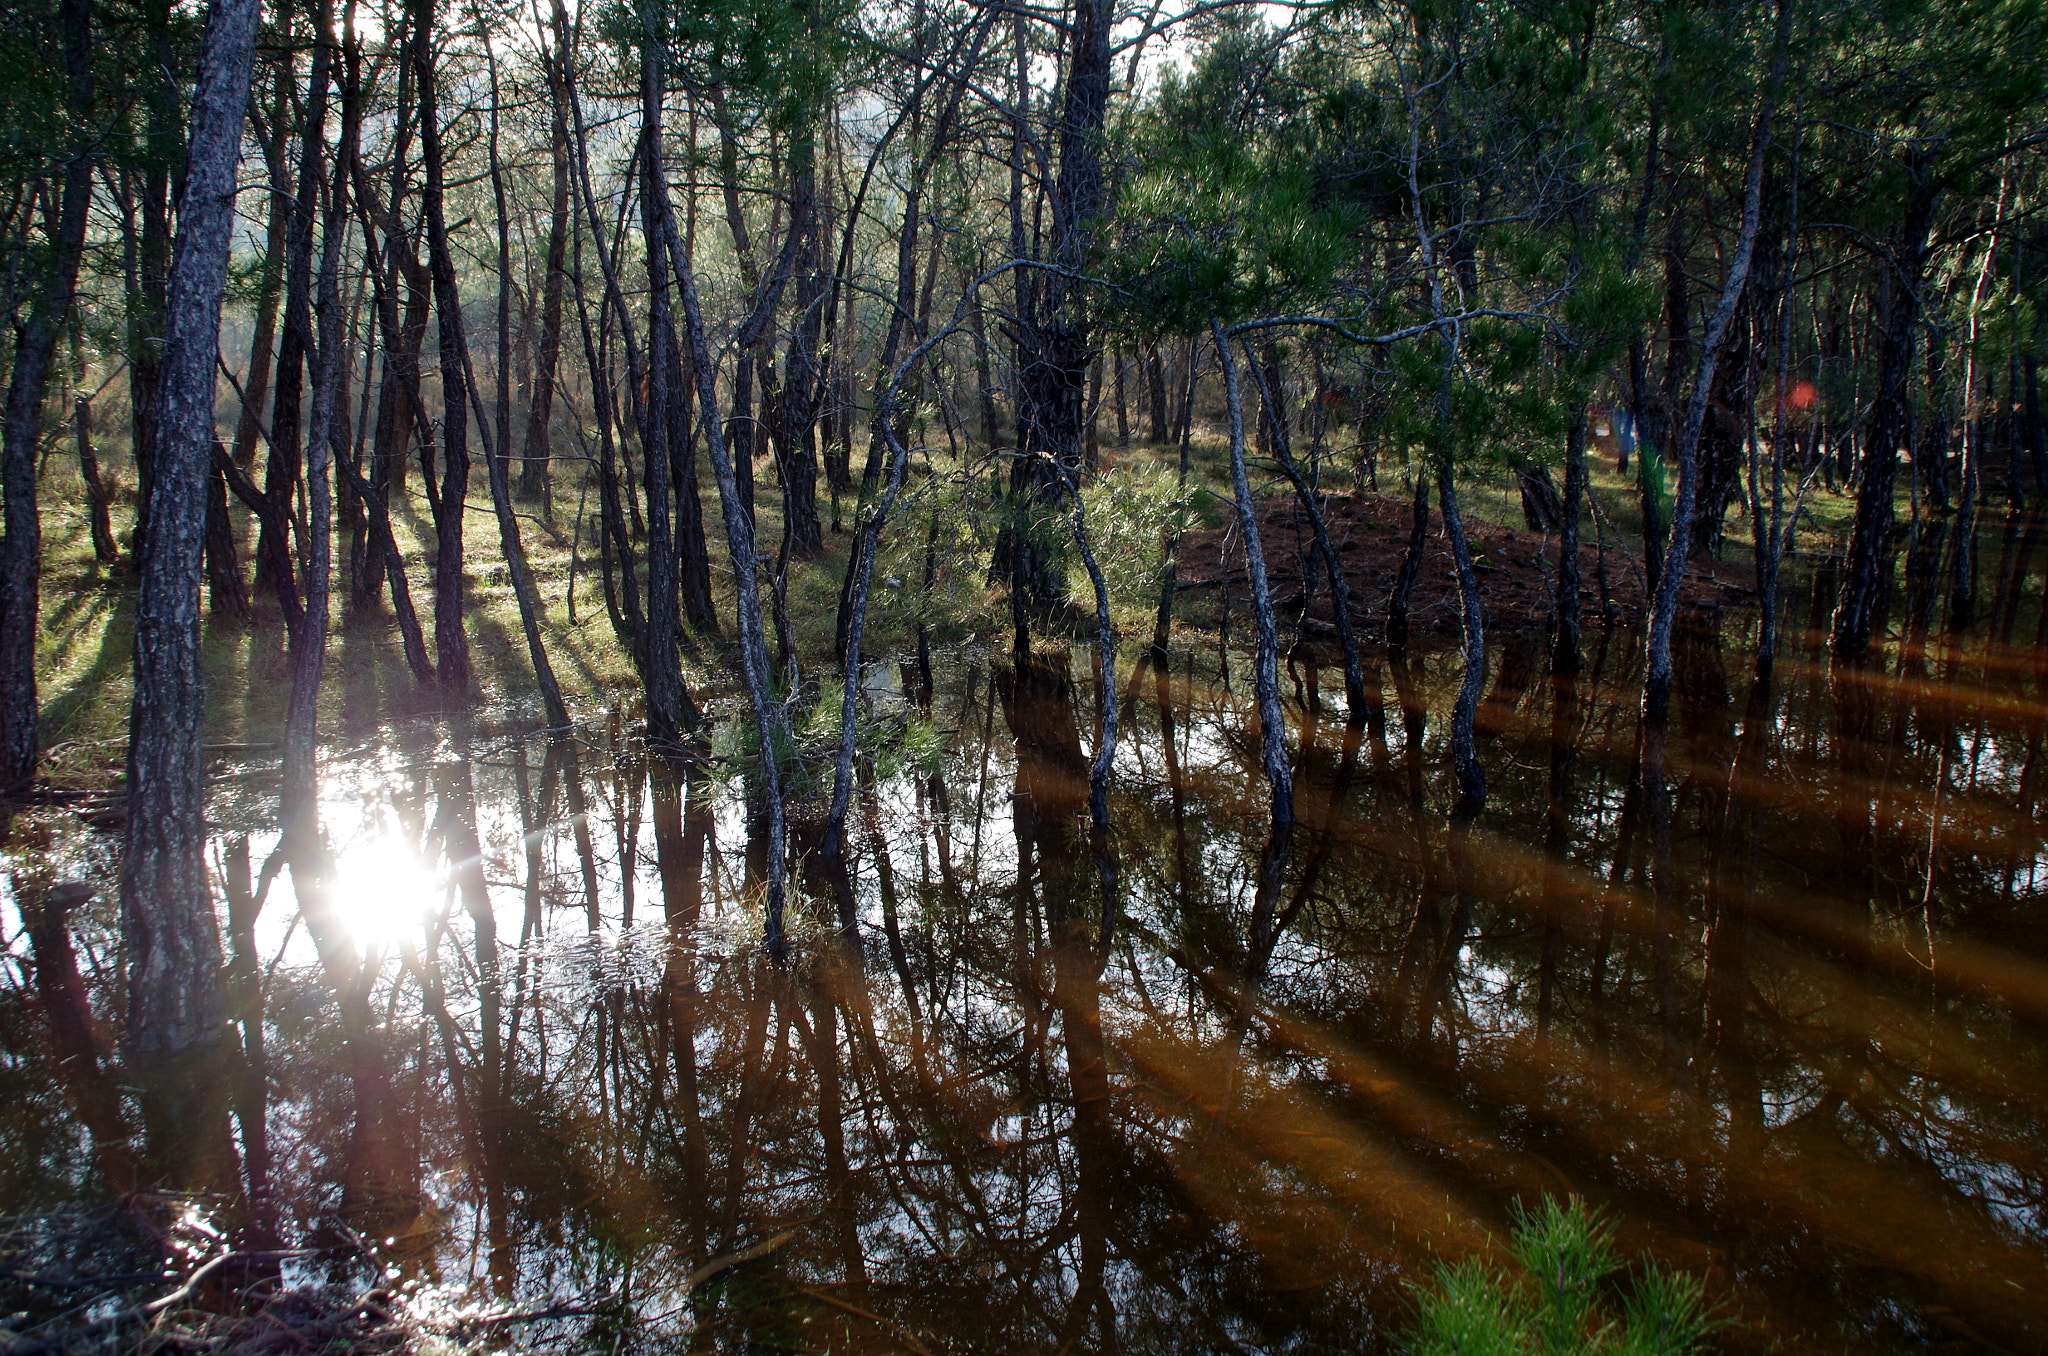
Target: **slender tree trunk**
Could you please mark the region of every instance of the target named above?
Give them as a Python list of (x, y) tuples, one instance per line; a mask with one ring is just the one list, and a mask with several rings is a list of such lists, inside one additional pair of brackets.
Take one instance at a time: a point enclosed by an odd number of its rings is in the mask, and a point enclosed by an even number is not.
[(463, 523), (470, 468), (467, 439), (471, 394), (463, 371), (460, 299), (444, 213), (445, 173), (433, 50), (436, 0), (414, 0), (412, 41), (424, 175), (421, 199), (436, 314), (443, 402), (441, 486), (434, 508), (436, 535), (435, 588), (435, 635), (438, 681), (449, 695), (465, 700), (476, 687), (465, 631), (465, 605)]
[(259, 10), (258, 0), (216, 0), (209, 12), (190, 121), (190, 144), (169, 284), (152, 528), (145, 541), (136, 614), (126, 848), (121, 874), (124, 941), (129, 968), (127, 1039), (138, 1060), (131, 1066), (169, 1096), (215, 1097), (217, 1079), (203, 1077), (179, 1091), (179, 1079), (193, 1073), (183, 1056), (220, 1047), (226, 1015), (221, 980), (221, 953), (205, 858), (200, 595), (208, 470), (215, 454), (214, 407), (220, 308), (235, 217), (234, 195)]
[[(329, 861), (320, 826), (316, 759), (318, 702), (329, 636), (332, 565), (332, 478), (348, 324), (340, 289), (340, 270), (348, 222), (346, 207), (347, 174), (357, 135), (358, 61), (351, 49), (342, 91), (342, 140), (322, 214), (321, 256), (315, 279), (314, 312), (317, 329), (311, 349), (312, 387), (304, 467), (305, 519), (299, 530), (298, 611), (289, 628), (290, 687), (281, 761), (280, 825), (283, 849), (306, 922), (331, 976), (342, 975), (350, 959), (345, 935), (333, 913), (328, 893)], [(316, 40), (327, 46), (334, 40), (325, 3), (316, 6)], [(325, 148), (324, 129), (308, 158), (309, 179), (316, 174)]]
[(555, 64), (567, 58), (561, 47), (565, 18), (556, 4), (556, 50), (545, 61), (553, 112), (550, 125), (550, 158), (552, 169), (552, 188), (546, 245), (539, 332), (529, 396), (520, 486), (523, 495), (542, 498), (544, 509), (551, 513), (550, 466), (551, 441), (549, 434), (561, 344), (568, 236), (571, 227), (568, 128), (561, 101), (567, 96)]
[(73, 411), (74, 434), (81, 475), (85, 490), (95, 561), (102, 567), (111, 567), (118, 560), (118, 549), (111, 522), (111, 495), (102, 473), (93, 441), (92, 397), (86, 392), (87, 369), (77, 308), (73, 308), (70, 319), (74, 374), (77, 383)]
[[(38, 691), (35, 671), (42, 549), (37, 480), (44, 395), (55, 352), (74, 298), (91, 197), (93, 158), (91, 142), (81, 141), (64, 165), (56, 203), (45, 224), (54, 247), (49, 269), (17, 330), (0, 445), (0, 491), (4, 491), (4, 535), (0, 535), (0, 792), (23, 785), (32, 779), (38, 760)], [(93, 98), (90, 19), (88, 0), (64, 0), (60, 12), (69, 112), (84, 137)]]
[(1932, 151), (1915, 151), (1908, 164), (1912, 188), (1887, 271), (1885, 323), (1875, 392), (1862, 454), (1851, 538), (1832, 622), (1831, 650), (1839, 659), (1859, 657), (1868, 646), (1879, 602), (1889, 580), (1888, 555), (1898, 450), (1909, 428), (1911, 417), (1909, 382), (1920, 316), (1920, 291), (1929, 249), (1929, 239), (1943, 185), (1932, 174)]
[(1644, 699), (1647, 710), (1659, 714), (1668, 707), (1672, 668), (1669, 642), (1687, 562), (1698, 479), (1698, 448), (1717, 369), (1746, 285), (1759, 227), (1763, 164), (1770, 140), (1777, 95), (1784, 76), (1789, 11), (1788, 0), (1779, 0), (1777, 47), (1768, 87), (1756, 119), (1745, 180), (1741, 224), (1714, 311), (1706, 327), (1692, 390), (1686, 405), (1677, 445), (1677, 479), (1669, 544), (1664, 553), (1664, 570), (1658, 581), (1651, 613), (1647, 648)]
[(1479, 597), (1477, 575), (1461, 513), (1451, 466), (1441, 462), (1437, 469), (1439, 507), (1452, 557), (1455, 579), (1458, 589), (1462, 624), (1461, 681), (1452, 716), (1451, 735), (1453, 770), (1459, 788), (1453, 823), (1467, 821), (1483, 807), (1486, 794), (1484, 775), (1476, 751), (1474, 728), (1477, 703), (1484, 683), (1487, 655), (1484, 634), (1483, 605)]
[[(1333, 616), (1343, 658), (1349, 717), (1362, 720), (1366, 709), (1366, 693), (1363, 670), (1351, 617), (1350, 590), (1338, 553), (1330, 538), (1318, 493), (1293, 460), (1285, 419), (1276, 419), (1272, 450), (1276, 464), (1294, 488), (1299, 505), (1308, 514), (1317, 551), (1332, 589)], [(1259, 377), (1263, 408), (1279, 411), (1279, 398), (1271, 393), (1270, 383), (1278, 377), (1277, 362), (1272, 358), (1274, 346), (1268, 345), (1264, 371), (1253, 365), (1254, 374)], [(1251, 365), (1251, 354), (1247, 347), (1247, 363)]]
[(1261, 758), (1270, 794), (1270, 814), (1276, 843), (1282, 840), (1294, 824), (1292, 769), (1286, 745), (1286, 727), (1278, 680), (1278, 642), (1262, 543), (1245, 462), (1244, 414), (1237, 367), (1230, 341), (1219, 320), (1211, 324), (1225, 380), (1230, 439), (1230, 468), (1238, 525), (1245, 549), (1256, 633), (1255, 697), (1261, 728)]
[(777, 960), (787, 955), (783, 921), (786, 887), (786, 827), (779, 749), (782, 725), (780, 705), (774, 700), (759, 593), (758, 558), (752, 519), (742, 504), (732, 459), (727, 452), (716, 389), (716, 368), (706, 334), (690, 260), (674, 260), (681, 293), (705, 439), (717, 481), (735, 586), (742, 668), (762, 754), (764, 790), (768, 813), (767, 916), (765, 944)]
[(1579, 525), (1588, 478), (1584, 455), (1589, 416), (1586, 404), (1579, 404), (1567, 433), (1564, 490), (1559, 528), (1559, 551), (1554, 608), (1553, 669), (1559, 673), (1577, 673), (1580, 666), (1580, 596)]
[(259, 141), (275, 192), (267, 193), (265, 250), (253, 336), (243, 385), (251, 397), (238, 418), (231, 452), (237, 465), (245, 470), (252, 465), (259, 432), (262, 397), (271, 384), (291, 202), (284, 190), (286, 186), (284, 159), (287, 144), (284, 128), (289, 101), (287, 87), (290, 77), (288, 64), (277, 64), (276, 85), (268, 115), (275, 127)]
[(641, 430), (646, 496), (648, 590), (643, 681), (646, 690), (648, 738), (670, 744), (694, 722), (686, 719), (679, 657), (680, 597), (672, 518), (671, 407), (679, 395), (671, 386), (680, 364), (670, 298), (670, 259), (662, 225), (668, 190), (660, 143), (664, 94), (664, 52), (650, 33), (643, 46), (641, 80), (641, 203), (649, 282), (646, 378)]
[(269, 425), (269, 455), (263, 489), (271, 511), (260, 517), (256, 553), (256, 590), (276, 596), (288, 627), (294, 624), (302, 604), (294, 585), (288, 522), (293, 513), (302, 475), (304, 375), (313, 345), (312, 286), (315, 213), (320, 194), (331, 75), (331, 55), (326, 44), (314, 42), (297, 173), (288, 228), (284, 318)]

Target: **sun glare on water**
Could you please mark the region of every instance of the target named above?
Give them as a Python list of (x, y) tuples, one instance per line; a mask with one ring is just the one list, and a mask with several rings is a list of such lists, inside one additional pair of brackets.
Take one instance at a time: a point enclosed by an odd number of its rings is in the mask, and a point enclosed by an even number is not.
[(361, 950), (388, 952), (404, 943), (416, 942), (438, 908), (447, 887), (440, 873), (423, 861), (408, 843), (395, 835), (371, 835), (341, 852), (337, 859), (332, 896), (335, 912)]

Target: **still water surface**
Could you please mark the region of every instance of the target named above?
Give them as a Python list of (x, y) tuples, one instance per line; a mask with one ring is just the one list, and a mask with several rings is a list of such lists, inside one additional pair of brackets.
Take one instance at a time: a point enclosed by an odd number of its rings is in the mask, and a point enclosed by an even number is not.
[[(251, 934), (263, 980), (269, 1182), (287, 1240), (361, 1236), (418, 1308), (507, 1310), (575, 1296), (604, 1313), (522, 1325), (502, 1342), (592, 1341), (608, 1350), (1360, 1352), (1388, 1345), (1431, 1261), (1495, 1248), (1517, 1200), (1582, 1193), (1618, 1220), (1622, 1247), (1705, 1275), (1732, 1320), (1726, 1350), (2042, 1350), (2048, 1342), (2048, 936), (2038, 801), (2048, 674), (2011, 608), (1951, 645), (1938, 634), (1844, 672), (1799, 636), (1770, 686), (1752, 682), (1741, 617), (1683, 635), (1669, 732), (1639, 728), (1639, 638), (1590, 634), (1585, 675), (1554, 681), (1538, 636), (1500, 642), (1480, 719), (1491, 801), (1475, 822), (1452, 822), (1445, 736), (1454, 655), (1377, 668), (1378, 705), (1347, 725), (1340, 672), (1290, 667), (1300, 821), (1276, 887), (1257, 889), (1267, 837), (1246, 657), (1177, 654), (1169, 670), (1127, 671), (1108, 864), (1090, 850), (1084, 797), (1096, 702), (1088, 657), (942, 654), (928, 706), (913, 675), (879, 667), (866, 686), (878, 732), (909, 731), (863, 778), (843, 869), (797, 823), (792, 965), (780, 971), (759, 950), (762, 841), (738, 758), (655, 759), (603, 720), (566, 739), (425, 722), (353, 733), (322, 766), (346, 956), (318, 964), (287, 871), (269, 884)], [(59, 1083), (16, 1050), (0, 1115), (5, 1212), (48, 1206), (89, 1183), (89, 1159)], [(275, 780), (261, 756), (222, 766), (211, 816), (224, 899), (258, 892), (275, 834)], [(109, 835), (52, 818), (36, 870), (111, 880)], [(112, 912), (101, 902), (80, 915), (82, 967), (94, 983), (119, 972)]]

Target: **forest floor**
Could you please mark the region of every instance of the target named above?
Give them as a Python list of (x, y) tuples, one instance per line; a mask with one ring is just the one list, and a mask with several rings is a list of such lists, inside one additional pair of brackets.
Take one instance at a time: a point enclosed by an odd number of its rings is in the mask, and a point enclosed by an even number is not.
[[(125, 561), (108, 569), (94, 562), (75, 474), (52, 466), (44, 484), (46, 549), (38, 665), (46, 775), (54, 785), (110, 788), (122, 775), (129, 712), (135, 576)], [(875, 660), (910, 649), (920, 620), (935, 644), (993, 642), (1007, 633), (1008, 608), (986, 565), (998, 522), (986, 498), (938, 493), (884, 535), (865, 653)], [(596, 717), (637, 687), (631, 659), (609, 625), (590, 531), (574, 532), (577, 510), (596, 503), (565, 471), (546, 522), (540, 504), (520, 503), (521, 528), (542, 601), (545, 645), (574, 711)], [(373, 743), (387, 721), (445, 712), (447, 696), (413, 680), (387, 604), (356, 614), (346, 605), (346, 538), (337, 541), (334, 620), (320, 719), (323, 740), (340, 749)], [(1098, 554), (1118, 561), (1117, 625), (1134, 644), (1150, 636), (1162, 539), (1158, 509), (1176, 493), (1178, 449), (1137, 445), (1105, 452), (1090, 519)], [(1502, 467), (1472, 467), (1460, 480), (1489, 632), (1499, 634), (1548, 624), (1557, 543), (1524, 529), (1511, 477)], [(1187, 489), (1192, 523), (1182, 538), (1175, 627), (1213, 635), (1228, 626), (1248, 636), (1244, 559), (1230, 512), (1225, 439), (1205, 426), (1192, 441)], [(273, 601), (259, 598), (248, 623), (206, 617), (207, 741), (216, 748), (250, 750), (280, 737), (289, 685), (284, 633)], [(481, 483), (472, 486), (465, 613), (484, 723), (531, 726), (539, 709), (516, 608)], [(1325, 462), (1328, 525), (1346, 568), (1359, 635), (1381, 636), (1386, 597), (1407, 546), (1411, 508), (1402, 467), (1382, 461), (1378, 493), (1337, 474), (1338, 455)], [(1644, 602), (1635, 488), (1603, 457), (1590, 466), (1604, 531), (1589, 511), (1582, 553), (1582, 617), (1592, 626), (1602, 615), (1602, 572), (1617, 621), (1640, 616)], [(1332, 616), (1306, 516), (1283, 485), (1261, 485), (1261, 528), (1273, 590), (1284, 621), (1312, 642), (1333, 642)], [(808, 681), (832, 685), (833, 624), (852, 533), (827, 530), (820, 553), (790, 569), (786, 615)], [(707, 511), (720, 632), (684, 637), (684, 674), (699, 704), (735, 699), (733, 591), (715, 511)], [(1413, 645), (1426, 651), (1457, 643), (1461, 618), (1440, 516), (1433, 503), (1426, 552), (1411, 604)], [(1735, 511), (1722, 560), (1696, 562), (1688, 571), (1688, 603), (1718, 610), (1753, 604), (1746, 533)], [(411, 569), (413, 598), (432, 642), (431, 531), (416, 482), (394, 504), (394, 528)], [(1801, 545), (1840, 536), (1851, 500), (1816, 493)], [(765, 458), (756, 531), (771, 560), (782, 531), (778, 497)], [(1068, 570), (1076, 595), (1050, 631), (1087, 635), (1094, 624), (1085, 575)], [(920, 578), (932, 541), (945, 561), (934, 584)], [(115, 504), (117, 534), (133, 514), (132, 491)], [(250, 531), (241, 543), (245, 570), (255, 545)]]
[[(1362, 638), (1383, 636), (1387, 599), (1409, 545), (1413, 501), (1406, 496), (1367, 492), (1329, 495), (1324, 504), (1325, 527), (1345, 569), (1354, 624)], [(1489, 631), (1547, 626), (1552, 611), (1559, 555), (1557, 541), (1545, 534), (1468, 515), (1466, 524)], [(1316, 638), (1335, 635), (1333, 599), (1322, 571), (1310, 519), (1293, 496), (1274, 496), (1260, 501), (1260, 533), (1276, 609), (1289, 618), (1299, 616), (1306, 601), (1306, 633)], [(1234, 524), (1195, 533), (1182, 541), (1178, 586), (1212, 600), (1188, 609), (1183, 620), (1216, 626), (1227, 598), (1241, 625), (1247, 611), (1246, 559)], [(1586, 541), (1580, 547), (1581, 617), (1592, 625), (1610, 603), (1618, 620), (1640, 618), (1645, 608), (1643, 569), (1636, 551), (1608, 533), (1605, 543)], [(1458, 635), (1462, 621), (1450, 550), (1433, 503), (1424, 554), (1411, 599), (1411, 630), (1419, 645)], [(1717, 610), (1755, 603), (1745, 552), (1740, 559), (1694, 561), (1686, 573), (1685, 606)]]

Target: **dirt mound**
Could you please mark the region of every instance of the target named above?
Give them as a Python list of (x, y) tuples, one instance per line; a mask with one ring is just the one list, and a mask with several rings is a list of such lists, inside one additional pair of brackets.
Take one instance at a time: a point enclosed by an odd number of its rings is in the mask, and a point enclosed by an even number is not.
[[(1375, 638), (1382, 633), (1386, 601), (1406, 550), (1412, 521), (1412, 501), (1402, 496), (1329, 494), (1324, 506), (1325, 521), (1351, 590), (1353, 624), (1361, 635)], [(1467, 512), (1466, 522), (1489, 630), (1544, 626), (1551, 613), (1558, 543), (1544, 535), (1477, 519)], [(1260, 532), (1276, 609), (1292, 619), (1308, 604), (1305, 629), (1313, 635), (1335, 630), (1330, 593), (1316, 554), (1312, 523), (1293, 495), (1268, 497), (1260, 503)], [(1234, 518), (1225, 527), (1191, 534), (1182, 541), (1178, 576), (1181, 589), (1219, 598), (1227, 591), (1233, 611), (1243, 609), (1247, 595), (1245, 557)], [(1604, 556), (1595, 542), (1581, 545), (1581, 614), (1587, 623), (1597, 622), (1603, 604), (1600, 579), (1604, 569), (1608, 600), (1620, 618), (1640, 617), (1645, 609), (1641, 564), (1610, 535)], [(1456, 633), (1461, 625), (1452, 560), (1435, 511), (1410, 606), (1411, 630), (1418, 636)], [(1745, 605), (1754, 593), (1735, 581), (1731, 568), (1697, 561), (1688, 571), (1683, 599), (1687, 606), (1711, 609)]]

